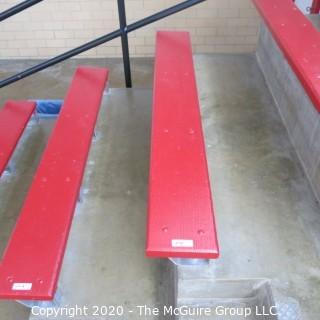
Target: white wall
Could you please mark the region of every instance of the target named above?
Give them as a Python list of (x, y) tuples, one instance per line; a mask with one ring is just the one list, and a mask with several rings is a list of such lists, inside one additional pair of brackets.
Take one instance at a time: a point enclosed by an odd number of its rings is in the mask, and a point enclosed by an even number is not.
[[(0, 59), (19, 58), (47, 58), (61, 53), (117, 29), (119, 26), (116, 0), (47, 0), (5, 21), (0, 23)], [(132, 56), (149, 56), (154, 55), (155, 29), (173, 29), (190, 31), (195, 52), (200, 53), (223, 52), (249, 52), (254, 51), (256, 47), (259, 27), (259, 16), (253, 5), (251, 0), (208, 0), (203, 3), (134, 32), (129, 34), (130, 52)], [(128, 24), (163, 9), (181, 2), (181, 0), (126, 0)], [(121, 55), (121, 41), (117, 39), (97, 48), (88, 51), (84, 56), (97, 57), (112, 57)], [(7, 9), (22, 0), (0, 0), (0, 11)]]
[(313, 0), (296, 0), (295, 2), (296, 4), (304, 14), (311, 13), (306, 9), (309, 8), (312, 6)]

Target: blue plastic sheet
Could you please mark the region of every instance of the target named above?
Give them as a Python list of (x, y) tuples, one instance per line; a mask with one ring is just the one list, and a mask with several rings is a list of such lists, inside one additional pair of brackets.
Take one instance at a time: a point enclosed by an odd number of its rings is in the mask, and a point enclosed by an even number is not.
[(36, 100), (36, 109), (38, 114), (41, 115), (58, 115), (62, 106), (63, 102), (63, 100)]

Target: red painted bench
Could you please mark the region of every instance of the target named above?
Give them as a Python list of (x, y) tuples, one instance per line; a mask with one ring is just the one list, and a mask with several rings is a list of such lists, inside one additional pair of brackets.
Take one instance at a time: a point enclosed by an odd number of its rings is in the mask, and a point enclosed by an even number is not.
[(318, 111), (320, 111), (320, 34), (313, 25), (296, 6), (292, 0), (253, 0), (253, 1), (264, 20), (284, 54)]
[(27, 124), (35, 110), (36, 105), (35, 102), (21, 101), (8, 101), (0, 110), (0, 178), (7, 166), (19, 140), (23, 133), (27, 125)]
[(149, 189), (149, 194), (146, 253), (148, 257), (154, 257), (204, 259), (212, 259), (217, 258), (219, 253), (207, 165), (196, 83), (193, 64), (192, 51), (189, 34), (185, 32), (157, 32), (153, 103)]
[(0, 265), (0, 298), (20, 300), (53, 300), (70, 228), (83, 176), (104, 89), (108, 75), (108, 71), (104, 69), (81, 67), (77, 70), (54, 129), (49, 140), (36, 173), (17, 222)]

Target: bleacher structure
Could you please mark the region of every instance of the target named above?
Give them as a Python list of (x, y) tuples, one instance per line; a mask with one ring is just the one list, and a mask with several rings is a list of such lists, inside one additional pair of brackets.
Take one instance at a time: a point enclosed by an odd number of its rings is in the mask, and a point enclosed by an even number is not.
[[(219, 249), (219, 230), (216, 226), (212, 188), (216, 181), (210, 181), (197, 85), (193, 61), (191, 38), (185, 31), (158, 31), (156, 38), (154, 77), (150, 142), (149, 175), (146, 221), (145, 257), (168, 259), (178, 266), (187, 267), (211, 263), (225, 253)], [(76, 70), (68, 91), (29, 187), (17, 220), (0, 263), (0, 299), (21, 301), (25, 305), (32, 306), (55, 300), (59, 285), (59, 281), (72, 224), (88, 164), (88, 159), (95, 129), (101, 116), (100, 107), (105, 94), (109, 75), (108, 69), (80, 65)], [(283, 53), (317, 110), (320, 110), (320, 57), (319, 34), (290, 0), (253, 0), (262, 17)], [(127, 89), (132, 86), (127, 34), (141, 27), (199, 3), (204, 0), (189, 0), (130, 25), (126, 24), (124, 1), (119, 1), (120, 28), (109, 34), (1, 81), (1, 88), (117, 37), (122, 39), (125, 72)], [(6, 172), (10, 175), (10, 160), (32, 116), (37, 116), (36, 103), (32, 101), (19, 101), (9, 100), (0, 111), (0, 177)], [(29, 0), (0, 15), (1, 21), (40, 2)], [(107, 240), (104, 249), (108, 250)]]

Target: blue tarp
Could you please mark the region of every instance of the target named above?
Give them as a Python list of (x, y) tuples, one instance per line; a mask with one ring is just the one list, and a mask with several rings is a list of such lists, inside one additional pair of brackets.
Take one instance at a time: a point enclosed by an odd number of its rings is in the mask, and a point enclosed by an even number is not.
[(41, 115), (58, 115), (62, 106), (63, 102), (63, 100), (35, 100), (37, 105), (36, 108), (38, 114)]

